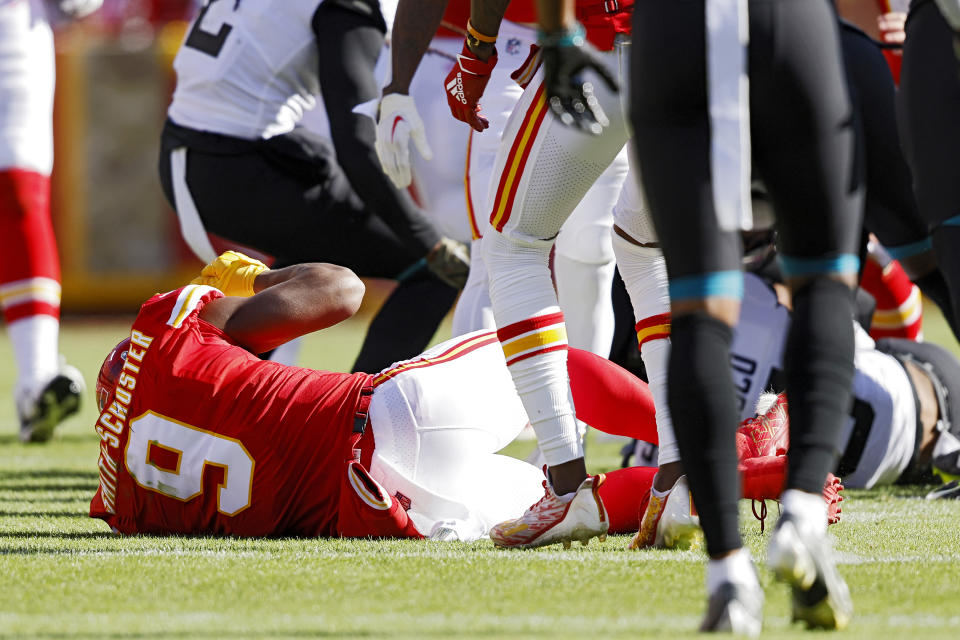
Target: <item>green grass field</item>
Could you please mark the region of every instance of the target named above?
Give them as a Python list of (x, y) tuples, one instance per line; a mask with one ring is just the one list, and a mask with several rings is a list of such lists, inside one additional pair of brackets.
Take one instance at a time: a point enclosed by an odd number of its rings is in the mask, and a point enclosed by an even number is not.
[[(692, 636), (704, 606), (702, 552), (626, 551), (627, 537), (612, 537), (602, 544), (519, 552), (495, 550), (489, 542), (468, 544), (409, 541), (116, 537), (85, 514), (97, 484), (95, 414), (91, 401), (46, 446), (19, 445), (10, 395), (15, 373), (8, 341), (0, 341), (0, 505), (0, 637), (100, 638), (421, 637), (584, 637), (633, 636), (667, 638)], [(831, 528), (857, 611), (849, 630), (829, 637), (886, 640), (893, 638), (960, 638), (960, 501), (925, 502), (920, 488), (897, 488), (878, 491), (847, 491), (842, 522)], [(127, 331), (131, 318), (72, 318), (64, 322), (61, 349), (92, 383), (104, 355)], [(308, 339), (302, 362), (319, 368), (342, 369), (349, 367), (362, 339), (364, 321), (353, 320)], [(767, 596), (764, 638), (811, 637), (790, 624), (787, 591), (763, 574)], [(617, 465), (616, 443), (590, 441), (587, 460), (597, 472)], [(763, 559), (766, 538), (743, 502), (743, 536), (756, 558)], [(956, 346), (933, 313), (926, 322), (928, 339)], [(530, 445), (517, 444), (511, 451), (522, 455)]]

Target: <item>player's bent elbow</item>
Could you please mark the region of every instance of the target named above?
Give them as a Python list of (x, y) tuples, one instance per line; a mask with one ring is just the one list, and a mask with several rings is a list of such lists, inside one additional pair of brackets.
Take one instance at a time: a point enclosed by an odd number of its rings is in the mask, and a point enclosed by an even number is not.
[(346, 317), (351, 317), (360, 309), (365, 292), (365, 285), (361, 279), (348, 269), (344, 269), (348, 275), (346, 275), (341, 283), (341, 304), (346, 314)]
[(315, 276), (318, 280), (315, 290), (324, 298), (322, 306), (326, 311), (327, 318), (335, 323), (352, 316), (359, 310), (365, 291), (365, 286), (361, 279), (349, 268), (330, 264), (317, 265)]

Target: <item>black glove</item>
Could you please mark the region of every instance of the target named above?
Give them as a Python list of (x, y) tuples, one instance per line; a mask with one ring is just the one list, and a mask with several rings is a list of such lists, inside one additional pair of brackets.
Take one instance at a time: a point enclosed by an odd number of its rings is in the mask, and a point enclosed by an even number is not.
[(616, 80), (602, 63), (596, 58), (594, 49), (586, 40), (583, 26), (578, 24), (572, 29), (546, 33), (541, 31), (539, 38), (544, 69), (546, 94), (550, 108), (563, 124), (575, 127), (598, 136), (609, 122), (594, 94), (593, 85), (582, 80), (581, 75), (584, 70), (592, 69), (614, 93), (619, 90)]

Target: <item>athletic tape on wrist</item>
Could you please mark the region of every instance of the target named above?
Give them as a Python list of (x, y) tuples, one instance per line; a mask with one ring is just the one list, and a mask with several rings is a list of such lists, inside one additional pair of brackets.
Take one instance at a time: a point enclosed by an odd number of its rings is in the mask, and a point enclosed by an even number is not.
[(579, 47), (585, 44), (586, 29), (578, 21), (574, 26), (568, 29), (561, 29), (549, 32), (538, 30), (538, 43), (543, 47)]

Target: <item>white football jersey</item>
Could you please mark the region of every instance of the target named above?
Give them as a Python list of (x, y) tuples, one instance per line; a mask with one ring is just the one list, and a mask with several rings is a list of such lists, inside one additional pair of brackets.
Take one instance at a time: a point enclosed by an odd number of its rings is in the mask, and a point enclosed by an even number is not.
[(319, 87), (316, 39), (310, 22), (322, 0), (209, 0), (191, 25), (174, 61), (177, 85), (168, 115), (177, 125), (247, 139), (268, 138), (288, 132), (299, 122), (305, 110), (314, 108)]
[[(903, 366), (893, 357), (876, 350), (874, 342), (856, 324), (855, 372), (853, 384), (854, 406), (844, 426), (841, 461), (842, 481), (850, 488), (868, 488), (878, 484), (891, 484), (904, 470), (912, 458), (916, 436), (916, 403), (911, 382)], [(731, 368), (741, 403), (741, 419), (753, 416), (758, 397), (766, 388), (773, 373), (783, 366), (783, 353), (790, 321), (788, 310), (778, 304), (773, 290), (757, 276), (747, 273), (740, 322), (736, 329), (731, 351)]]
[(756, 402), (762, 393), (771, 389), (771, 379), (777, 370), (781, 369), (786, 335), (790, 324), (789, 310), (779, 304), (775, 293), (762, 279), (747, 272), (744, 276), (744, 294), (740, 318), (731, 347), (731, 369), (740, 407), (740, 420), (755, 416)]

